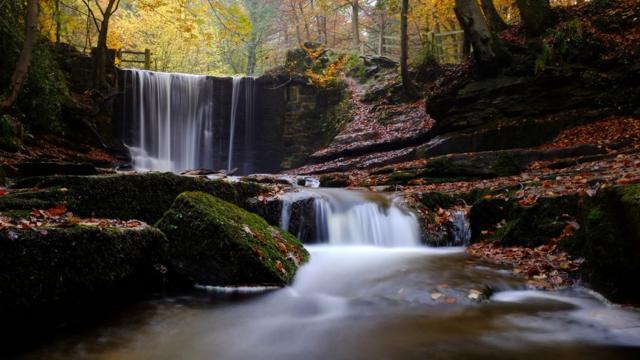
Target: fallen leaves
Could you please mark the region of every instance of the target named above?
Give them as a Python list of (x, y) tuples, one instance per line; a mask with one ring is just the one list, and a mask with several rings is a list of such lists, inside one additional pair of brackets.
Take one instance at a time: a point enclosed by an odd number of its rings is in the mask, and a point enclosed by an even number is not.
[[(570, 285), (574, 283), (568, 273), (577, 271), (584, 260), (572, 258), (566, 253), (557, 251), (558, 238), (551, 241), (547, 244), (535, 248), (517, 247), (502, 247), (492, 242), (481, 242), (469, 246), (466, 251), (470, 255), (492, 263), (511, 266), (513, 274), (519, 276), (527, 278), (529, 285), (539, 288), (550, 289)], [(567, 236), (574, 230), (569, 224), (561, 236)]]
[(0, 230), (10, 228), (28, 230), (37, 230), (49, 228), (62, 228), (80, 225), (85, 226), (93, 226), (103, 228), (120, 228), (137, 229), (146, 227), (146, 223), (136, 220), (119, 220), (111, 219), (79, 218), (74, 215), (61, 203), (51, 208), (45, 210), (37, 209), (32, 210), (28, 216), (24, 218), (20, 217), (13, 217), (5, 215), (0, 215)]
[(540, 147), (544, 149), (571, 147), (584, 144), (591, 144), (601, 146), (607, 148), (614, 147), (619, 150), (637, 149), (640, 148), (640, 122), (637, 118), (629, 117), (612, 117), (608, 119), (564, 130), (551, 142)]

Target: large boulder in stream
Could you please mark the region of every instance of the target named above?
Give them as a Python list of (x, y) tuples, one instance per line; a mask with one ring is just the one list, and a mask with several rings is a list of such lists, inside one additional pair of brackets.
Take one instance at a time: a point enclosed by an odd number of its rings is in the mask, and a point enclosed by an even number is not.
[(165, 236), (156, 229), (137, 221), (119, 223), (108, 220), (95, 220), (94, 224), (67, 225), (63, 227), (35, 224), (31, 227), (9, 226), (3, 216), (0, 234), (0, 316), (3, 320), (3, 325), (0, 329), (1, 333), (15, 331), (23, 327), (29, 331), (53, 324), (70, 321), (72, 317), (81, 317), (85, 308), (104, 309), (122, 301), (161, 288), (165, 271), (164, 260), (167, 242)]
[(299, 266), (308, 260), (309, 254), (298, 240), (288, 233), (269, 225), (265, 220), (234, 205), (202, 192), (187, 192), (178, 196), (173, 205), (156, 226), (163, 231), (169, 240), (170, 263), (174, 270), (196, 283), (204, 285), (229, 286), (241, 286), (270, 285), (281, 286), (290, 283)]
[(186, 191), (200, 191), (213, 195), (242, 207), (246, 206), (247, 200), (265, 191), (266, 187), (260, 184), (243, 182), (229, 182), (222, 180), (213, 180), (197, 177), (181, 176), (170, 173), (145, 173), (143, 174), (122, 174), (95, 176), (53, 176), (28, 178), (18, 181), (13, 187), (16, 192), (0, 197), (0, 211), (41, 209), (45, 209), (61, 204), (80, 217), (95, 217), (126, 220), (137, 219), (150, 223), (156, 222), (170, 206), (179, 194)]

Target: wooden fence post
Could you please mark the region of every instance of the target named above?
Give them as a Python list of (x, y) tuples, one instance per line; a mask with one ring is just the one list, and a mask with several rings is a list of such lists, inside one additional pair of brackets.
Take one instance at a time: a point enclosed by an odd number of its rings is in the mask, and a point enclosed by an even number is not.
[(150, 49), (145, 49), (145, 68), (146, 70), (150, 70), (151, 68), (151, 53)]

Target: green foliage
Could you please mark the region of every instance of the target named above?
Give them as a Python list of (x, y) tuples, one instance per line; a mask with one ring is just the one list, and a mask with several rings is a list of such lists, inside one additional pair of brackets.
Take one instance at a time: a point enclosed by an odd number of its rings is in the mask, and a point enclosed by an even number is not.
[(11, 116), (4, 114), (6, 115), (0, 115), (0, 148), (9, 150), (13, 151), (19, 149), (21, 145), (21, 142), (12, 123)]
[[(11, 113), (21, 120), (31, 133), (57, 131), (62, 128), (59, 120), (62, 104), (68, 99), (68, 91), (64, 77), (54, 56), (42, 38), (33, 51), (32, 58), (27, 77)], [(0, 24), (0, 47), (4, 52), (0, 59), (0, 96), (7, 90), (23, 44), (23, 15), (24, 11), (22, 2), (10, 2), (0, 2), (0, 11), (3, 15), (3, 20)]]
[(56, 59), (46, 45), (41, 45), (36, 47), (28, 75), (20, 96), (16, 105), (24, 120), (26, 126), (30, 131), (35, 133), (44, 132), (59, 132), (63, 126), (60, 120), (60, 116), (63, 104), (68, 100), (69, 94), (64, 75), (60, 69)]

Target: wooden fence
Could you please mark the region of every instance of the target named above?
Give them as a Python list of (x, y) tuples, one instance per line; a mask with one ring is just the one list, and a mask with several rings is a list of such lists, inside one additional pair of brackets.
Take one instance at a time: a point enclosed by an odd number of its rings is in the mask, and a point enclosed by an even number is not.
[[(125, 50), (121, 49), (117, 51), (117, 56), (121, 64), (122, 63), (144, 64), (144, 69), (151, 70), (152, 57), (152, 53), (148, 48), (143, 51), (137, 51)], [(131, 56), (133, 57), (127, 57), (127, 55)], [(143, 56), (143, 58), (140, 57)]]
[(428, 35), (428, 44), (437, 61), (440, 63), (461, 63), (464, 59), (465, 56), (464, 51), (464, 30), (456, 30), (452, 31), (439, 33), (429, 32)]

